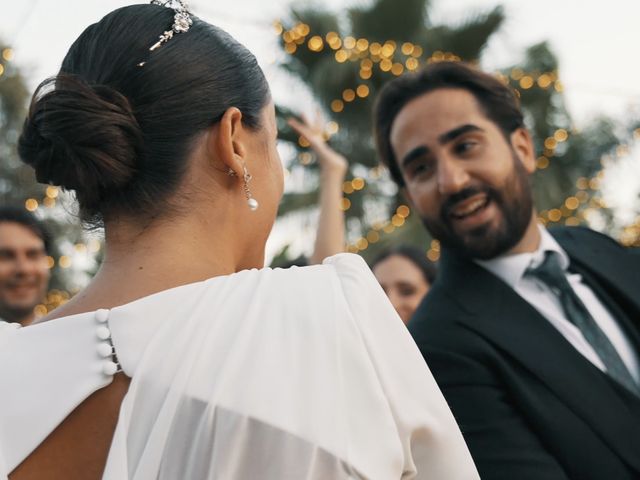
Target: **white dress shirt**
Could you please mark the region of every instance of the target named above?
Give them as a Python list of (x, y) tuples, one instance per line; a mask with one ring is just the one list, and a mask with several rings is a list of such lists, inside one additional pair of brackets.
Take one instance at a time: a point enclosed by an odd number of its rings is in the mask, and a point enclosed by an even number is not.
[(567, 254), (545, 228), (539, 226), (541, 240), (538, 249), (532, 252), (510, 255), (503, 255), (487, 261), (476, 260), (477, 263), (501, 279), (511, 287), (555, 327), (581, 354), (602, 371), (606, 371), (604, 364), (578, 328), (566, 318), (561, 304), (558, 298), (545, 283), (525, 273), (529, 267), (534, 268), (541, 264), (547, 251), (557, 252), (560, 257), (560, 263), (572, 288), (616, 350), (635, 381), (640, 383), (640, 361), (631, 343), (618, 323), (588, 285), (583, 282), (581, 275), (567, 271), (570, 262)]

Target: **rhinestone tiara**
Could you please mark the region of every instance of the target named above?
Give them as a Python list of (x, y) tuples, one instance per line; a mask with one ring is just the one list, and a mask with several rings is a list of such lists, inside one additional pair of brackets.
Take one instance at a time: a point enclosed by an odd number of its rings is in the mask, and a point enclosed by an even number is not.
[[(182, 0), (151, 0), (150, 4), (162, 6), (172, 9), (174, 12), (174, 22), (169, 30), (164, 31), (159, 37), (159, 40), (150, 47), (148, 51), (154, 51), (172, 38), (173, 38), (174, 34), (187, 32), (193, 23), (187, 3)], [(144, 61), (137, 64), (141, 68), (146, 62)]]

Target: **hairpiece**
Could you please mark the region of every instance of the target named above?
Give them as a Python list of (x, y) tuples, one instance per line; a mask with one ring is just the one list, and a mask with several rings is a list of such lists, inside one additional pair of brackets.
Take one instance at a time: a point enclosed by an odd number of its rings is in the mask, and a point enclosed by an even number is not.
[[(162, 6), (173, 9), (174, 11), (174, 22), (169, 30), (163, 32), (163, 34), (159, 36), (159, 40), (150, 47), (148, 51), (154, 51), (172, 38), (177, 33), (183, 33), (188, 31), (193, 23), (191, 16), (191, 12), (188, 10), (188, 6), (186, 2), (182, 0), (151, 0), (150, 4)], [(143, 61), (138, 64), (138, 66), (142, 66), (147, 62)]]

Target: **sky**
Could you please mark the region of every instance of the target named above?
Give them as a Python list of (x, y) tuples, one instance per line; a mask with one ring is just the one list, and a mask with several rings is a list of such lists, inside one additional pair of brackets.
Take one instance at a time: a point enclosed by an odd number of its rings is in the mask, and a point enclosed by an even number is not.
[[(499, 4), (504, 6), (507, 20), (499, 32), (494, 35), (483, 56), (482, 66), (490, 72), (519, 62), (527, 47), (542, 41), (548, 41), (559, 59), (561, 80), (565, 86), (565, 98), (575, 126), (579, 128), (595, 116), (605, 114), (622, 119), (631, 115), (640, 116), (640, 64), (638, 60), (640, 5), (639, 0), (501, 0), (432, 0), (431, 21), (435, 24), (457, 25), (475, 14), (488, 11)], [(136, 2), (117, 0), (0, 0), (0, 39), (14, 48), (14, 62), (23, 69), (33, 89), (45, 77), (55, 74), (68, 48), (81, 31), (113, 9)], [(276, 102), (294, 104), (309, 114), (315, 110), (311, 95), (279, 69), (277, 64), (283, 53), (279, 50), (273, 22), (286, 16), (292, 2), (288, 0), (190, 0), (191, 9), (200, 17), (225, 29), (255, 53), (271, 85)], [(613, 187), (608, 188), (614, 204), (629, 205), (634, 203), (640, 190), (640, 179), (638, 175), (639, 149), (634, 149), (632, 155), (609, 172)], [(305, 232), (298, 247), (302, 251), (311, 244), (315, 221), (313, 217), (290, 220)], [(273, 254), (292, 227), (281, 221), (267, 249)], [(364, 5), (368, 0), (325, 0), (320, 4), (337, 11), (351, 5)], [(309, 3), (296, 2), (298, 7)]]
[[(637, 60), (637, 49), (640, 42), (638, 23), (640, 16), (640, 1), (632, 0), (501, 0), (432, 0), (433, 7), (431, 20), (435, 23), (457, 24), (476, 13), (486, 11), (499, 4), (505, 6), (507, 22), (490, 43), (483, 58), (483, 67), (494, 70), (511, 64), (522, 58), (525, 47), (548, 39), (560, 60), (560, 76), (566, 88), (568, 106), (578, 127), (600, 112), (618, 116), (640, 109), (640, 64)], [(67, 49), (84, 28), (115, 8), (135, 2), (116, 0), (0, 0), (2, 5), (0, 21), (0, 38), (14, 46), (16, 63), (26, 69), (33, 88), (42, 78), (55, 73)], [(285, 16), (292, 2), (285, 0), (192, 0), (190, 4), (193, 11), (203, 18), (226, 29), (255, 53), (271, 81), (275, 95), (290, 95), (290, 86), (275, 64), (279, 56), (272, 23)], [(321, 3), (337, 10), (347, 5), (363, 4), (367, 0), (326, 0)]]

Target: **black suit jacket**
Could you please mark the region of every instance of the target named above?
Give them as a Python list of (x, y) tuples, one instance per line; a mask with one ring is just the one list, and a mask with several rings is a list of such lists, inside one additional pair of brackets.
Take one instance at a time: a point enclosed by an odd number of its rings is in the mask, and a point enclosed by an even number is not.
[[(483, 480), (623, 480), (640, 479), (640, 399), (624, 389), (588, 361), (542, 316), (503, 281), (475, 263), (443, 251), (440, 276), (410, 322), (409, 328), (442, 390), (459, 424)], [(583, 228), (563, 228), (551, 232), (569, 255), (572, 269), (582, 274), (584, 279), (609, 307), (626, 312), (620, 321), (636, 349), (640, 353), (640, 255), (625, 249), (608, 237)]]

